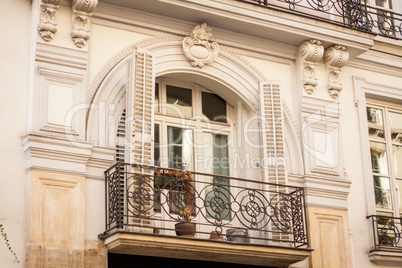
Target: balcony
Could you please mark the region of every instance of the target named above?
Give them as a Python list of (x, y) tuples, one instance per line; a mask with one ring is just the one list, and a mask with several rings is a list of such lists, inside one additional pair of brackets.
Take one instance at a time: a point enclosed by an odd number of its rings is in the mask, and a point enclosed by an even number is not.
[[(190, 173), (182, 170), (117, 163), (105, 172), (106, 186), (106, 220), (105, 232), (99, 235), (110, 252), (114, 253), (214, 261), (254, 265), (286, 266), (304, 259), (310, 255), (308, 244), (304, 196), (303, 188), (272, 184), (256, 181), (194, 172)], [(191, 229), (178, 230), (182, 224), (191, 226)]]
[(271, 9), (278, 10), (335, 24), (349, 28), (382, 36), (402, 40), (402, 14), (399, 14), (389, 9), (376, 6), (368, 6), (364, 0), (327, 0), (323, 1), (309, 0), (236, 0)]
[(371, 221), (373, 229), (374, 245), (374, 249), (371, 251), (398, 251), (402, 253), (402, 220), (401, 218), (382, 216), (377, 215), (373, 215), (368, 217)]
[(373, 215), (366, 217), (371, 221), (371, 225), (373, 230), (373, 239), (374, 243), (369, 255), (370, 260), (374, 262), (379, 265), (389, 265), (398, 266), (398, 267), (402, 265), (402, 219), (395, 217), (390, 217), (378, 215)]

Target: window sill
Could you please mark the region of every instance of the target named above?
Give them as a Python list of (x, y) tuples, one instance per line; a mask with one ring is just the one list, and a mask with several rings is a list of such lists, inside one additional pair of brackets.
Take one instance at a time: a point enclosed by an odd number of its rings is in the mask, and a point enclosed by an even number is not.
[(375, 252), (370, 252), (369, 255), (370, 260), (378, 265), (393, 266), (402, 266), (402, 251), (398, 252), (391, 252), (377, 251), (373, 251)]

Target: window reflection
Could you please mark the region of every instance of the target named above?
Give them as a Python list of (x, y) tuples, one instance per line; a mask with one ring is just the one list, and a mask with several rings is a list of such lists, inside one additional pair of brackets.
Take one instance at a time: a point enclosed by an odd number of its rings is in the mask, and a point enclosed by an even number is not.
[(393, 142), (402, 143), (402, 114), (393, 112), (389, 112), (389, 121), (391, 134), (391, 138)]
[(384, 140), (384, 131), (383, 118), (382, 111), (378, 109), (367, 107), (366, 111), (367, 113), (368, 127), (369, 135), (370, 139)]
[(395, 176), (398, 177), (402, 178), (402, 146), (393, 146), (393, 156), (394, 168)]
[(374, 176), (374, 180), (375, 196), (376, 206), (379, 208), (391, 209), (392, 207), (391, 198), (390, 185), (389, 178)]
[(382, 174), (388, 174), (387, 158), (386, 145), (382, 143), (376, 142), (370, 142), (371, 161), (372, 163), (372, 171), (373, 173)]
[(168, 156), (169, 168), (174, 168), (188, 170), (193, 170), (193, 161), (192, 154), (193, 156), (192, 137), (192, 130), (184, 129), (176, 127), (168, 127), (168, 142), (169, 146), (168, 149)]

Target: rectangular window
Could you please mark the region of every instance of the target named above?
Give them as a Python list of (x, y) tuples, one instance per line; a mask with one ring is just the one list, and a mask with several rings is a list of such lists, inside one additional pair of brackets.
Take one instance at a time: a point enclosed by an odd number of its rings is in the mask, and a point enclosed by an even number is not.
[(378, 213), (382, 215), (386, 215), (396, 217), (400, 217), (402, 214), (402, 150), (402, 111), (398, 111), (385, 106), (381, 106), (373, 105), (366, 108), (367, 114), (368, 130), (370, 142), (371, 163), (374, 186), (375, 200)]

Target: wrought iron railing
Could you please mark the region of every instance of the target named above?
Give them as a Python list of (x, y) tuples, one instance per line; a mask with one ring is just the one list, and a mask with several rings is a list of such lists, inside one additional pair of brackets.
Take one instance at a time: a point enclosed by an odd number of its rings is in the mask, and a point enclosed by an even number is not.
[(373, 215), (368, 217), (372, 223), (373, 230), (374, 244), (374, 249), (371, 251), (396, 251), (394, 250), (402, 251), (402, 218)]
[(267, 8), (279, 10), (317, 19), (340, 25), (358, 30), (396, 39), (402, 39), (402, 15), (395, 12), (390, 9), (383, 8), (378, 6), (370, 6), (363, 0), (236, 0), (239, 1), (259, 5)]
[(103, 238), (115, 232), (144, 232), (156, 235), (176, 235), (176, 229), (175, 224), (181, 222), (189, 222), (196, 227), (195, 239), (210, 239), (213, 235), (221, 241), (227, 241), (298, 248), (303, 247), (308, 247), (304, 194), (304, 188), (273, 184), (224, 176), (193, 172), (191, 174), (181, 170), (117, 163), (105, 172), (106, 184), (106, 231), (99, 236)]

